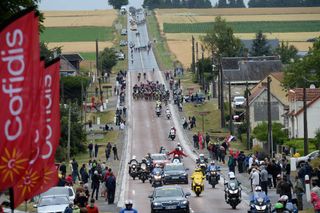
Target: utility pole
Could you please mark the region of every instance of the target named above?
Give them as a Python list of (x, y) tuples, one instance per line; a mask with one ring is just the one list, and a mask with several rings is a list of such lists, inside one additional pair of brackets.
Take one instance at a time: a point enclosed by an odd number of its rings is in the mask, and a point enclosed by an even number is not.
[(304, 155), (306, 156), (308, 153), (309, 152), (308, 147), (308, 132), (307, 115), (307, 107), (306, 98), (307, 100), (306, 93), (306, 79), (304, 79), (303, 94), (303, 116), (304, 132)]
[(81, 124), (83, 121), (83, 113), (84, 109), (83, 111), (84, 105), (84, 97), (83, 99), (84, 95), (83, 81), (81, 79), (81, 101), (80, 99), (81, 103), (80, 101), (81, 107), (80, 111), (81, 117)]
[(224, 90), (223, 86), (224, 82), (223, 77), (223, 75), (222, 60), (220, 55), (218, 58), (218, 63), (220, 74), (220, 110), (221, 124), (221, 128), (225, 128), (225, 124), (224, 109)]
[(246, 133), (247, 141), (247, 149), (250, 150), (250, 113), (249, 100), (250, 92), (248, 86), (248, 82), (246, 82), (246, 119), (247, 129)]
[(273, 148), (272, 131), (272, 125), (271, 108), (271, 93), (270, 89), (271, 77), (268, 76), (267, 81), (267, 107), (268, 125), (268, 146), (271, 158), (273, 157)]
[(71, 130), (71, 102), (69, 101), (68, 117), (68, 134), (67, 143), (68, 141), (67, 146), (68, 162), (70, 162), (70, 136), (71, 132), (70, 134)]
[(231, 82), (229, 78), (228, 90), (229, 96), (229, 126), (230, 134), (233, 135), (233, 122), (232, 109), (232, 105), (231, 90)]
[(198, 47), (198, 42), (196, 42), (196, 61), (199, 61), (198, 52), (199, 52)]
[(192, 72), (195, 73), (195, 51), (194, 42), (194, 38), (192, 35)]
[(102, 72), (99, 72), (99, 61), (98, 57), (99, 59), (98, 55), (99, 57), (98, 53), (99, 55), (98, 43), (98, 39), (96, 39), (96, 62), (97, 76), (99, 85), (100, 99), (101, 104), (103, 107), (103, 100), (102, 93), (103, 93), (101, 88), (101, 84)]
[(215, 76), (215, 72), (214, 67), (215, 69), (214, 58), (214, 51), (212, 51), (212, 69), (213, 67), (212, 72), (213, 72), (212, 87), (212, 97), (215, 98), (216, 98), (216, 89)]
[(205, 87), (204, 76), (204, 49), (203, 45), (201, 45), (201, 49), (202, 53), (201, 58), (202, 56), (201, 60), (202, 58), (201, 65), (201, 78), (202, 90), (205, 91)]

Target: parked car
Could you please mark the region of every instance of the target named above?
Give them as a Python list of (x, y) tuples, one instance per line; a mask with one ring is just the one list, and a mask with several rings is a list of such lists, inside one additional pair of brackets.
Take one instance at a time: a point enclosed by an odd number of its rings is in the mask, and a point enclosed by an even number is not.
[(183, 163), (169, 163), (171, 164), (166, 164), (163, 170), (163, 174), (164, 178), (163, 180), (164, 184), (173, 183), (181, 183), (188, 184), (188, 178), (187, 169), (185, 168)]
[(127, 29), (122, 29), (121, 31), (121, 35), (125, 35), (123, 36), (127, 35)]
[(64, 212), (64, 211), (69, 204), (70, 202), (68, 196), (62, 195), (51, 195), (47, 196), (42, 196), (39, 200), (38, 204), (35, 204), (33, 207), (37, 209), (36, 212), (39, 213), (60, 213)]
[(185, 193), (181, 187), (179, 186), (161, 186), (163, 187), (158, 187), (154, 189), (153, 193), (149, 196), (151, 204), (151, 211), (152, 213), (163, 212), (183, 212), (188, 213), (190, 212), (189, 203), (187, 197), (191, 195), (189, 191)]
[(299, 168), (300, 167), (306, 162), (310, 159), (311, 160), (315, 159), (316, 158), (320, 157), (320, 152), (319, 150), (315, 150), (317, 151), (314, 151), (305, 156), (299, 157), (296, 159), (296, 164)]
[(233, 108), (239, 108), (243, 107), (246, 100), (245, 97), (241, 96), (235, 96), (233, 99), (232, 106), (233, 104)]
[(72, 201), (75, 199), (75, 193), (72, 187), (68, 186), (62, 187), (56, 186), (58, 187), (53, 187), (51, 188), (47, 191), (41, 194), (40, 193), (40, 198), (46, 196), (68, 196), (68, 198), (71, 202)]
[(124, 60), (125, 58), (125, 54), (122, 52), (116, 52), (116, 54), (115, 54), (117, 58), (117, 60)]
[(120, 44), (118, 45), (123, 46), (127, 46), (127, 41), (125, 40), (120, 40)]
[(153, 153), (155, 154), (151, 154), (151, 158), (153, 163), (153, 165), (159, 164), (162, 168), (163, 167), (168, 163), (170, 163), (170, 160), (169, 160), (167, 155), (165, 154), (157, 153)]

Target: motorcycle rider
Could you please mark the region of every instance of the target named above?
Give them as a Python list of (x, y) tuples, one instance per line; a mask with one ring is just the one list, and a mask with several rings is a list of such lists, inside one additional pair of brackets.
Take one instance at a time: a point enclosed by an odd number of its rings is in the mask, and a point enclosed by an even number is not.
[(288, 201), (289, 197), (286, 195), (282, 195), (278, 201), (280, 203), (282, 203), (286, 210), (290, 211), (292, 213), (297, 213), (298, 211), (298, 210), (293, 204), (293, 203)]
[(137, 210), (132, 208), (133, 204), (134, 203), (130, 200), (126, 200), (125, 203), (125, 208), (119, 211), (121, 212), (118, 213), (138, 213), (138, 212)]
[(193, 188), (193, 183), (195, 180), (195, 179), (200, 182), (201, 182), (202, 187), (203, 186), (203, 182), (204, 176), (202, 172), (201, 168), (197, 167), (194, 171), (191, 176), (192, 181), (191, 182), (191, 191)]
[(291, 213), (291, 211), (287, 210), (282, 203), (279, 202), (274, 205), (274, 210), (273, 208), (272, 213)]
[(161, 110), (161, 102), (162, 101), (158, 100), (156, 102), (156, 108), (160, 108)]
[(176, 154), (175, 154), (172, 160), (172, 163), (181, 163), (181, 161), (180, 157)]
[(165, 154), (166, 150), (162, 145), (160, 148), (160, 149), (159, 153), (164, 154)]
[(204, 156), (205, 155), (201, 153), (200, 155), (199, 153), (199, 156), (196, 160), (196, 162), (197, 164), (202, 163), (207, 163), (208, 161), (208, 159)]
[(172, 126), (169, 132), (169, 134), (168, 138), (170, 138), (171, 135), (176, 135), (176, 128), (173, 126)]
[[(213, 171), (219, 171), (220, 169), (220, 167), (216, 165), (215, 166), (215, 162), (213, 159), (210, 164), (207, 168), (206, 173), (206, 177), (207, 181), (210, 175), (210, 172)], [(220, 180), (220, 174), (221, 173), (217, 172), (218, 180)]]
[(254, 193), (251, 195), (250, 200), (250, 204), (252, 204), (257, 200), (255, 199), (262, 198), (263, 198), (266, 203), (270, 203), (270, 199), (269, 198), (265, 193), (260, 186), (256, 186), (255, 189)]
[(230, 172), (228, 173), (229, 181), (227, 181), (224, 183), (225, 189), (225, 200), (228, 204), (227, 199), (228, 201), (228, 187), (230, 183), (235, 183), (235, 185), (240, 187), (239, 185), (241, 184), (236, 178), (234, 172)]
[(174, 148), (176, 149), (172, 151), (167, 154), (168, 155), (174, 154), (173, 155), (173, 156), (178, 155), (180, 159), (182, 156), (188, 157), (187, 156), (187, 155), (177, 147), (178, 148)]
[[(131, 160), (130, 160), (128, 164), (130, 165), (133, 164), (139, 165), (138, 160), (137, 162), (136, 157), (134, 154)], [(129, 166), (129, 175), (131, 172), (131, 166)]]
[(171, 117), (171, 113), (168, 107), (166, 110), (166, 116), (170, 118)]
[(177, 149), (178, 147), (180, 151), (183, 151), (183, 149), (180, 143), (178, 141), (177, 145)]

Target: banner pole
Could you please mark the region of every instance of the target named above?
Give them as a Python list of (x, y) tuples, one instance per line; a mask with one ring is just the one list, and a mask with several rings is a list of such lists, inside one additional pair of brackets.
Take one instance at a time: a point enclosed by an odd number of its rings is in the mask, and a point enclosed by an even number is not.
[(28, 212), (27, 203), (27, 199), (25, 202), (25, 212)]
[(14, 192), (13, 187), (10, 187), (9, 189), (10, 203), (11, 212), (14, 213)]

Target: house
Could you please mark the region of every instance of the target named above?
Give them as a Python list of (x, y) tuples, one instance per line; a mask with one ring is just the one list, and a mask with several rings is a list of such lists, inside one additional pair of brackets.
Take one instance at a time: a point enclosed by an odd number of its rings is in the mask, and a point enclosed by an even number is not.
[[(303, 88), (296, 88), (288, 91), (289, 111), (287, 115), (288, 117), (288, 123), (287, 127), (289, 131), (289, 138), (304, 138), (304, 126), (303, 122), (304, 118), (303, 99)], [(308, 138), (314, 138), (316, 130), (320, 128), (319, 116), (320, 114), (320, 88), (306, 88), (306, 99), (308, 131)]]
[(69, 63), (73, 65), (73, 66), (78, 72), (80, 69), (80, 62), (84, 60), (80, 54), (78, 53), (64, 53), (60, 56), (63, 56), (68, 62), (69, 60)]
[[(268, 121), (267, 100), (267, 83), (263, 82), (261, 82), (260, 86), (255, 87), (250, 96), (249, 97), (249, 101), (250, 121), (250, 125), (251, 129), (254, 129), (259, 123), (266, 122)], [(274, 92), (270, 90), (271, 98), (271, 118), (272, 122), (276, 122), (280, 123), (284, 125), (285, 123), (285, 119), (284, 115), (288, 107), (279, 95), (279, 98), (276, 91)]]
[(60, 57), (60, 76), (76, 76), (78, 74), (78, 70), (62, 55)]
[(230, 81), (232, 85), (233, 84), (246, 84), (247, 82), (250, 84), (254, 84), (258, 83), (267, 76), (271, 73), (276, 72), (280, 72), (282, 69), (282, 65), (281, 61), (278, 56), (264, 56), (262, 57), (222, 57), (222, 66), (224, 81), (226, 82)]

